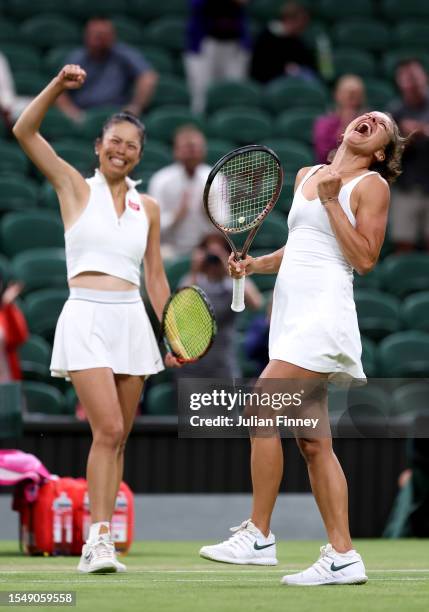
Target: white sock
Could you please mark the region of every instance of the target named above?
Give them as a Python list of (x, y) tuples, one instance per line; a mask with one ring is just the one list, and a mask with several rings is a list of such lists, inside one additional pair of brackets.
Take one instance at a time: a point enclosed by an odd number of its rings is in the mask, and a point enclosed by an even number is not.
[(101, 534), (104, 535), (110, 535), (110, 523), (108, 522), (102, 521), (100, 522), (92, 523), (90, 526), (88, 541), (89, 542), (93, 542), (98, 539), (98, 538), (100, 534), (100, 528), (103, 527), (107, 528), (108, 532), (107, 534)]

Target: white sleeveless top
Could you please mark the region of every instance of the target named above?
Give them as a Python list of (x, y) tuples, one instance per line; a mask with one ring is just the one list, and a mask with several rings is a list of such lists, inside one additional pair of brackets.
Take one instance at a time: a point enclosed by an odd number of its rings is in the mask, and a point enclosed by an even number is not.
[(102, 173), (98, 169), (92, 178), (86, 179), (90, 187), (90, 194), (88, 204), (74, 225), (65, 232), (65, 245), (68, 280), (83, 272), (99, 272), (119, 277), (140, 287), (141, 265), (146, 249), (149, 224), (140, 196), (136, 189), (136, 182), (128, 178), (125, 179), (129, 188), (126, 195), (125, 209), (122, 215), (118, 218), (109, 186)]

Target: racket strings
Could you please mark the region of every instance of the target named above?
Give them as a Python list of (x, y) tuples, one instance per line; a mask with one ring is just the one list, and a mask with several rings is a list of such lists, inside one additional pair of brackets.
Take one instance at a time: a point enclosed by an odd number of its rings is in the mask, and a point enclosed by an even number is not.
[(211, 344), (214, 333), (214, 323), (213, 318), (204, 300), (199, 293), (192, 288), (188, 288), (177, 293), (169, 304), (165, 317), (164, 326), (166, 339), (176, 356), (185, 360), (192, 360), (201, 357), (207, 350)]
[(226, 162), (221, 168), (214, 180), (210, 191), (208, 204), (210, 213), (217, 224), (221, 226), (225, 231), (236, 232), (244, 231), (252, 228), (259, 222), (260, 218), (274, 200), (279, 187), (279, 178), (280, 170), (276, 160), (268, 152), (258, 150), (238, 154)]

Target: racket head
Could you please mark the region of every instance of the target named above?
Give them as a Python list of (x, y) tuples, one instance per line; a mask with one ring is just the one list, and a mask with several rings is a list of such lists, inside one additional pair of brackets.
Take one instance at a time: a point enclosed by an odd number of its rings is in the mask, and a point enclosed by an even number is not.
[(178, 289), (171, 295), (166, 304), (163, 312), (161, 330), (167, 350), (173, 354), (180, 363), (193, 363), (202, 358), (209, 350), (214, 340), (217, 330), (215, 315), (212, 307), (204, 291), (195, 285), (191, 285)]
[(279, 196), (282, 187), (283, 177), (283, 170), (278, 156), (269, 148), (263, 145), (250, 145), (233, 150), (220, 159), (212, 169), (207, 179), (203, 199), (205, 209), (210, 220), (219, 230), (223, 232), (231, 246), (236, 251), (228, 235), (245, 232), (258, 227), (273, 208)]

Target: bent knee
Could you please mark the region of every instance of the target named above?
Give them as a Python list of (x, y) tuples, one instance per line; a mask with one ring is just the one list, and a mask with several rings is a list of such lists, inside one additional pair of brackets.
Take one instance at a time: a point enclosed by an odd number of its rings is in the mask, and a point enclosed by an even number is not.
[(310, 462), (327, 453), (332, 453), (332, 441), (329, 439), (308, 439), (303, 438), (296, 440), (300, 451), (306, 462)]

